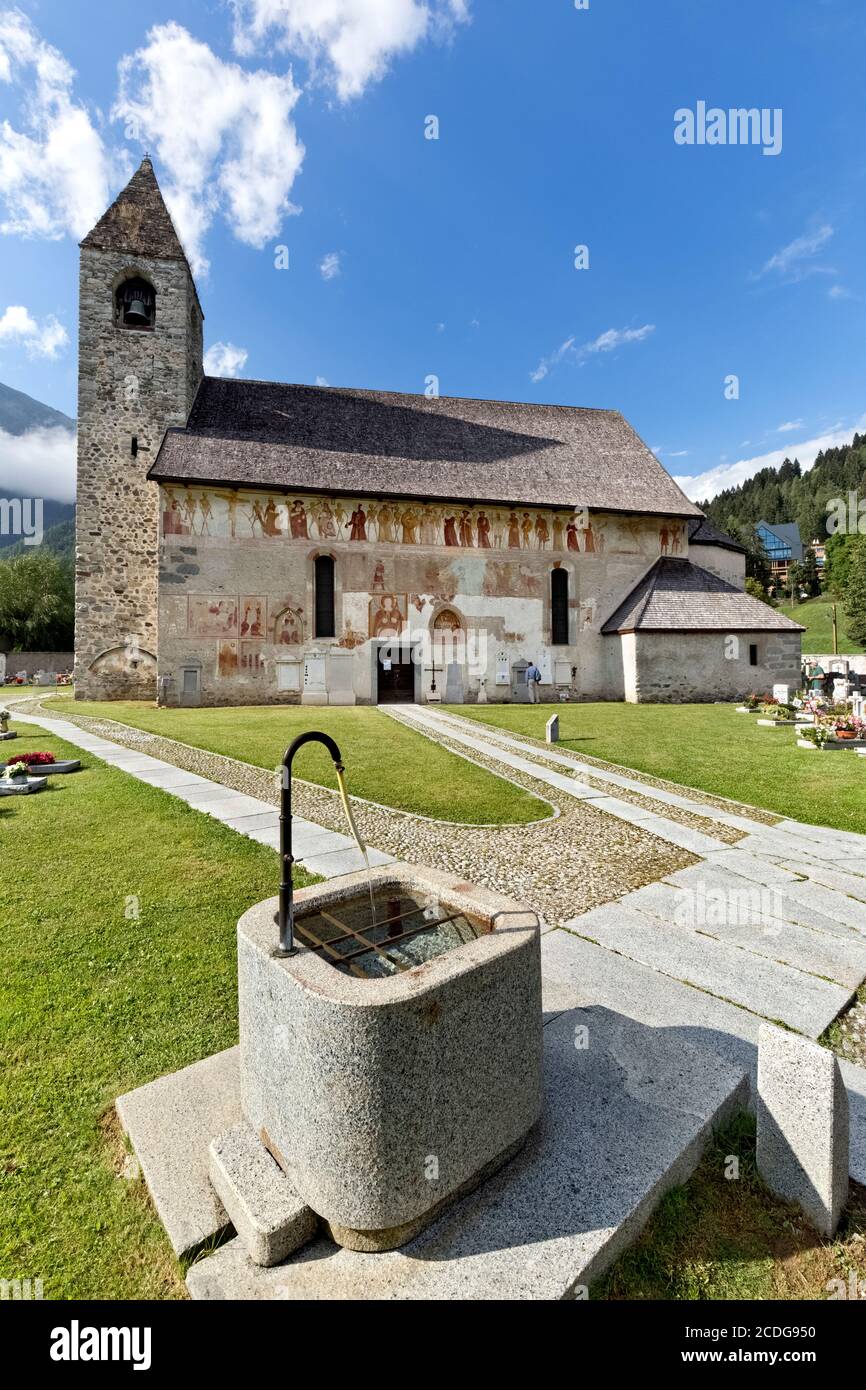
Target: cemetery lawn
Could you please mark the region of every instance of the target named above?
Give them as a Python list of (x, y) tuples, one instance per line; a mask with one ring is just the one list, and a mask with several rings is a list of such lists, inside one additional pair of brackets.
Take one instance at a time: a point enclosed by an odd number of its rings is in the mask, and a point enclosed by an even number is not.
[[(526, 823), (549, 817), (550, 807), (519, 787), (471, 763), (371, 707), (352, 708), (281, 706), (181, 709), (162, 709), (149, 702), (84, 702), (65, 695), (42, 701), (46, 708), (61, 718), (65, 714), (110, 719), (268, 769), (277, 767), (290, 741), (306, 730), (317, 729), (334, 737), (344, 758), (348, 793), (391, 807), (446, 821), (474, 824)], [(296, 775), (331, 789), (337, 788), (331, 758), (320, 744), (303, 748), (293, 764)]]
[[(849, 1203), (835, 1238), (826, 1242), (811, 1229), (799, 1209), (776, 1198), (762, 1183), (755, 1166), (755, 1124), (752, 1116), (741, 1115), (715, 1137), (690, 1182), (671, 1191), (660, 1204), (637, 1243), (590, 1290), (590, 1298), (608, 1300), (824, 1300), (839, 1289), (829, 1281), (841, 1280), (847, 1288), (851, 1270), (862, 1280), (866, 1275), (866, 1188), (851, 1183)], [(740, 1163), (737, 1180), (726, 1176), (731, 1155)]]
[[(780, 605), (779, 611), (806, 627), (802, 640), (802, 649), (805, 654), (829, 654), (833, 652), (832, 637), (832, 602), (824, 598), (814, 598), (797, 605)], [(843, 655), (863, 653), (863, 647), (847, 635), (847, 622), (842, 601), (837, 603), (838, 652)]]
[[(235, 921), (248, 906), (277, 892), (278, 870), (276, 853), (45, 733), (19, 725), (19, 738), (4, 751), (38, 749), (82, 761), (82, 771), (54, 778), (47, 789), (32, 796), (0, 799), (0, 949), (3, 963), (0, 1002), (4, 1063), (0, 1080), (0, 1272), (5, 1279), (42, 1279), (45, 1299), (160, 1299), (185, 1297), (180, 1271), (142, 1182), (119, 1176), (128, 1154), (112, 1106), (117, 1095), (237, 1042)], [(298, 884), (316, 881), (298, 871)]]
[(451, 706), (447, 712), (544, 741), (546, 720), (555, 712), (560, 718), (561, 747), (576, 754), (585, 754), (662, 779), (768, 810), (803, 822), (866, 833), (866, 761), (851, 751), (812, 752), (797, 747), (793, 731), (759, 726), (755, 715), (737, 714), (732, 704), (659, 705), (616, 703), (579, 704)]

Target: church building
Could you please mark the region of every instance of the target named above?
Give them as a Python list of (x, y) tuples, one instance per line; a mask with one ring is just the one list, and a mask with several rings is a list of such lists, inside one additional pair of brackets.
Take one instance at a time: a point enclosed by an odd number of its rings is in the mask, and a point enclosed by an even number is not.
[(162, 197), (148, 159), (81, 244), (75, 685), (79, 699), (157, 698), (170, 705), (325, 704), (526, 700), (525, 668), (540, 667), (543, 699), (658, 701), (717, 700), (799, 683), (801, 627), (744, 592), (745, 556), (740, 546), (708, 524), (619, 412), (205, 377), (202, 365), (202, 310), (189, 265)]

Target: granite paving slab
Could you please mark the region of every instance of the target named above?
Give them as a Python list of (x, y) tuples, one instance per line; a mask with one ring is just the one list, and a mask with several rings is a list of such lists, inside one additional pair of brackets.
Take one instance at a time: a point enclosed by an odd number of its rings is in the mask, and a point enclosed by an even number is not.
[[(282, 1265), (266, 1269), (252, 1265), (237, 1240), (192, 1266), (186, 1281), (193, 1299), (294, 1300), (556, 1300), (572, 1298), (601, 1274), (636, 1237), (666, 1191), (690, 1177), (713, 1131), (746, 1102), (747, 1082), (742, 1070), (653, 1028), (596, 1005), (564, 1014), (545, 1029), (545, 1116), (516, 1158), (401, 1250), (371, 1255), (338, 1248), (321, 1239)], [(585, 1035), (591, 1045), (575, 1045)]]
[(817, 1038), (849, 1002), (853, 991), (683, 926), (669, 924), (629, 906), (629, 899), (599, 907), (566, 923), (566, 928), (615, 952), (730, 1001), (768, 1019), (780, 1021), (810, 1037)]
[(793, 898), (785, 890), (786, 884), (764, 885), (731, 873), (721, 865), (703, 862), (669, 874), (665, 882), (688, 887), (695, 891), (712, 891), (743, 895), (759, 904), (774, 917), (849, 941), (860, 939), (857, 930), (812, 906)]
[(229, 1219), (209, 1180), (209, 1145), (216, 1136), (241, 1124), (239, 1050), (236, 1046), (153, 1081), (116, 1099), (117, 1114), (139, 1161), (150, 1194), (177, 1257), (190, 1255), (230, 1227)]
[(836, 935), (820, 932), (788, 922), (733, 894), (718, 894), (704, 888), (703, 892), (667, 882), (659, 882), (637, 890), (622, 900), (629, 906), (665, 922), (687, 927), (757, 954), (856, 989), (866, 978), (866, 941), (859, 939), (843, 939)]
[[(543, 1007), (549, 1019), (570, 1008), (595, 1003), (664, 1030), (672, 1038), (716, 1053), (727, 1061), (748, 1070), (754, 1086), (757, 1069), (757, 1042), (762, 1021), (759, 1016), (582, 939), (561, 928), (542, 936)], [(866, 1069), (840, 1058), (840, 1066), (848, 1094), (850, 1117), (850, 1176), (866, 1186)]]

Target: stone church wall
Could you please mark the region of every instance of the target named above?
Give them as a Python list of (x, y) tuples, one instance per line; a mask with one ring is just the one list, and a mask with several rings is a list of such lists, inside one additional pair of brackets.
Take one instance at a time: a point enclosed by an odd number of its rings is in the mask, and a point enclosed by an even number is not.
[[(794, 690), (801, 684), (800, 631), (765, 631), (730, 634), (683, 632), (660, 633), (646, 632), (631, 635), (634, 666), (629, 683), (629, 700), (645, 702), (691, 702), (730, 701), (749, 694), (770, 693), (774, 684), (787, 684)], [(758, 665), (750, 665), (750, 648), (754, 644), (757, 648)]]
[[(661, 553), (686, 555), (685, 524), (663, 519), (522, 509), (415, 504), (395, 499), (325, 497), (163, 485), (160, 500), (159, 675), (167, 702), (211, 705), (254, 703), (377, 703), (381, 648), (395, 662), (416, 653), (415, 696), (430, 698), (434, 664), (439, 697), (498, 701), (525, 697), (525, 686), (513, 687), (515, 664), (535, 660), (543, 672), (546, 698), (623, 699), (626, 689), (619, 640), (600, 636), (601, 625)], [(335, 638), (315, 637), (314, 559), (321, 554), (335, 559)], [(569, 643), (553, 646), (551, 639), (551, 571), (564, 568), (569, 576)]]
[(696, 545), (690, 548), (690, 558), (693, 564), (704, 569), (740, 589), (745, 589), (745, 555), (720, 546)]

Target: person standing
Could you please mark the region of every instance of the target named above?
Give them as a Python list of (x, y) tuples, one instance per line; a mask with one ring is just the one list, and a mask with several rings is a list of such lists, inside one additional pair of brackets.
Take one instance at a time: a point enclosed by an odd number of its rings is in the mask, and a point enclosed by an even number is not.
[(535, 704), (540, 703), (539, 687), (541, 679), (541, 672), (533, 661), (526, 670), (526, 678), (529, 694), (529, 702)]

